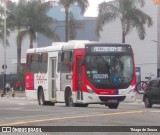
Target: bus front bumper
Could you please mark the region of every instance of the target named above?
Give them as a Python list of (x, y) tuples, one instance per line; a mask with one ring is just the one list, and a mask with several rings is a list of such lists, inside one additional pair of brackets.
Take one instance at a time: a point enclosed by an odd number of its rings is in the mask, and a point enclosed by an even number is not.
[(92, 104), (97, 103), (101, 104), (102, 103), (110, 103), (115, 102), (113, 103), (117, 102), (120, 102), (125, 100), (126, 96), (124, 95), (100, 95), (87, 93), (83, 93), (83, 103), (87, 103)]
[(99, 96), (99, 99), (103, 102), (105, 102), (117, 100), (118, 102), (125, 101), (123, 100), (127, 97), (125, 96)]

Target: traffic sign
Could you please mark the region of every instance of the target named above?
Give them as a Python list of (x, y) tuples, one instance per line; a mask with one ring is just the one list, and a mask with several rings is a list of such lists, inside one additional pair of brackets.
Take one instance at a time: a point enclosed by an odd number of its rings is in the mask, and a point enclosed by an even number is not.
[(3, 66), (5, 65), (2, 65), (2, 69), (7, 69), (7, 65)]

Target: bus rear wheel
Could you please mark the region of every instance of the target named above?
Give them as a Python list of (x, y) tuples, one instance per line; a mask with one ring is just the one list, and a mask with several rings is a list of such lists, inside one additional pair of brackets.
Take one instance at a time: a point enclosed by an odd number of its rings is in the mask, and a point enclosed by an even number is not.
[(112, 103), (114, 104), (110, 104), (106, 105), (110, 108), (108, 109), (117, 109), (119, 105), (119, 103)]
[(65, 100), (66, 98), (65, 102), (67, 107), (75, 106), (74, 105), (71, 91), (69, 90), (66, 95)]
[(38, 101), (39, 105), (45, 105), (44, 93), (43, 90), (40, 90), (38, 94)]

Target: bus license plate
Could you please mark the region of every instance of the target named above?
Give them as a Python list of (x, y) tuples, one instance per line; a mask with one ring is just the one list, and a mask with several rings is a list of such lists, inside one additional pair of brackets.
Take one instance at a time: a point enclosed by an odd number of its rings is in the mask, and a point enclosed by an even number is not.
[(108, 103), (117, 103), (117, 100), (108, 100)]

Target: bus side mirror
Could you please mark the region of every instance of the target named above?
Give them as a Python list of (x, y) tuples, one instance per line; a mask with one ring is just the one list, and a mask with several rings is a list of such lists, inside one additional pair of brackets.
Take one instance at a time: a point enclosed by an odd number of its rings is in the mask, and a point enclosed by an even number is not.
[(83, 57), (81, 66), (84, 66), (86, 63), (86, 59), (84, 58)]

